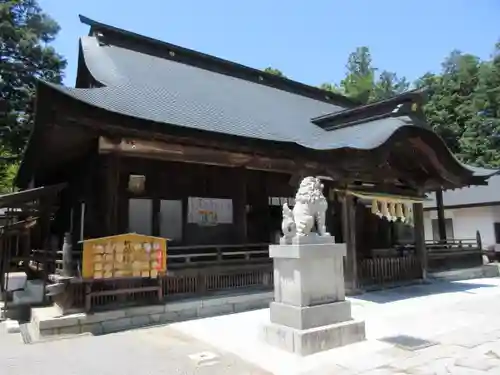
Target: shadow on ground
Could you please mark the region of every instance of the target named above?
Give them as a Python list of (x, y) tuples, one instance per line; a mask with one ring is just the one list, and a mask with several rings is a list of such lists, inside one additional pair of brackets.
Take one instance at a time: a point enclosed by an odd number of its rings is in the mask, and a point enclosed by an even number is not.
[(414, 298), (439, 294), (465, 292), (469, 292), (475, 289), (489, 287), (497, 287), (497, 285), (462, 282), (436, 281), (431, 283), (401, 287), (392, 289), (367, 293), (355, 297), (356, 299), (364, 301), (377, 303), (381, 304), (394, 302)]

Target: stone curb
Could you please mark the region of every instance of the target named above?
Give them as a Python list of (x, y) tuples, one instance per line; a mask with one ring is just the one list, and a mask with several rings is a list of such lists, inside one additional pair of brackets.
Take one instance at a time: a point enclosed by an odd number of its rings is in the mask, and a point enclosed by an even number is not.
[(47, 309), (55, 312), (55, 308), (33, 309), (31, 324), (37, 339), (53, 336), (64, 335), (75, 335), (85, 333), (91, 333), (97, 335), (154, 325), (170, 323), (192, 319), (247, 311), (262, 308), (267, 308), (273, 299), (273, 292), (263, 292), (245, 295), (241, 295), (207, 298), (199, 300), (172, 302), (162, 305), (153, 305), (128, 308), (92, 314), (79, 313), (61, 316), (47, 314)]

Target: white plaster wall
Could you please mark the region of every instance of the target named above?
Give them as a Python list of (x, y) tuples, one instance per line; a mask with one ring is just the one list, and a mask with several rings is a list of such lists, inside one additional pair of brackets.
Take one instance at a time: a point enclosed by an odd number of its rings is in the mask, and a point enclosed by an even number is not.
[[(494, 221), (500, 222), (500, 206), (487, 206), (485, 207), (476, 207), (456, 209), (451, 209), (445, 210), (445, 217), (452, 219), (453, 223), (454, 239), (476, 239), (476, 230), (479, 230), (482, 239), (483, 247), (495, 244)], [(424, 211), (424, 222), (425, 236), (426, 240), (433, 240), (431, 219), (437, 219), (437, 210)]]
[[(500, 202), (500, 174), (492, 177), (488, 180), (488, 185), (482, 186), (474, 186), (453, 190), (447, 190), (443, 192), (443, 200), (444, 206), (450, 206), (476, 204), (494, 202)], [(435, 194), (428, 194), (428, 200), (424, 202), (424, 208), (432, 207), (436, 207)]]
[(491, 209), (493, 214), (493, 218), (495, 222), (500, 222), (500, 206), (491, 206)]

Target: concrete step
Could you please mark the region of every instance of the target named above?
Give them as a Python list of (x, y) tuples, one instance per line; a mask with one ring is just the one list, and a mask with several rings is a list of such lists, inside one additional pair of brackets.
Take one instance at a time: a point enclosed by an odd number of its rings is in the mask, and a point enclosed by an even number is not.
[(500, 275), (498, 264), (490, 264), (477, 267), (437, 272), (429, 273), (429, 278), (433, 279), (451, 281), (456, 281), (473, 279), (497, 277)]
[(28, 290), (32, 296), (33, 295), (35, 299), (40, 302), (44, 301), (43, 300), (44, 294), (44, 284), (43, 280), (28, 280), (26, 284), (26, 286), (25, 290)]
[(44, 294), (44, 290), (43, 281), (39, 280), (29, 280), (26, 282), (26, 286), (24, 290), (18, 290), (13, 292), (13, 296), (12, 305), (17, 306), (22, 305), (26, 305), (37, 304), (43, 302)]
[(20, 331), (20, 326), (18, 321), (17, 320), (13, 320), (9, 319), (3, 323), (5, 327), (7, 333), (19, 333)]
[(6, 274), (5, 283), (6, 289), (10, 292), (17, 290), (24, 289), (26, 285), (27, 281), (27, 276), (25, 272), (11, 272)]

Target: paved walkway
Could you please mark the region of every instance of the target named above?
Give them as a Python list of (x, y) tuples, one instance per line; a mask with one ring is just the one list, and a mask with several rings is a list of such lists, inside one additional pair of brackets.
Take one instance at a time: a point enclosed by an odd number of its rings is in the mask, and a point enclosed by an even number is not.
[[(368, 374), (372, 375), (399, 374), (427, 375), (436, 374), (471, 375), (500, 374), (500, 278), (408, 287), (364, 295), (352, 300), (354, 317), (366, 320), (368, 341), (303, 358), (294, 356), (263, 344), (258, 337), (259, 327), (269, 318), (267, 309), (168, 325), (164, 326), (97, 337), (82, 337), (39, 344), (23, 345), (19, 335), (0, 333), (0, 366), (2, 373), (13, 375), (21, 374), (84, 375), (131, 374), (135, 375), (178, 374), (236, 375), (243, 374), (272, 374), (341, 375)], [(385, 338), (396, 337), (402, 345), (402, 335), (407, 336), (406, 341), (427, 347), (416, 350), (405, 349), (387, 342)]]
[(82, 336), (75, 338), (25, 345), (18, 334), (6, 334), (2, 327), (0, 334), (0, 374), (11, 375), (166, 375), (270, 375), (269, 372), (247, 363), (235, 355), (212, 347), (193, 338), (167, 327), (161, 327), (136, 330), (102, 336)]
[[(490, 374), (500, 375), (500, 278), (448, 283), (443, 282), (430, 285), (422, 285), (366, 294), (352, 300), (354, 317), (366, 320), (368, 341), (302, 358), (277, 350), (260, 342), (258, 336), (259, 327), (268, 319), (268, 310), (263, 310), (174, 324), (173, 328), (209, 343), (215, 347), (236, 353), (242, 358), (278, 375), (287, 374), (327, 375), (368, 374), (373, 375), (396, 374), (430, 375), (435, 374), (471, 375)], [(433, 345), (419, 350), (406, 350), (386, 342), (385, 338), (395, 337), (400, 339), (404, 335), (414, 340), (419, 339), (422, 346)]]

